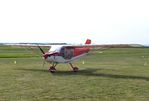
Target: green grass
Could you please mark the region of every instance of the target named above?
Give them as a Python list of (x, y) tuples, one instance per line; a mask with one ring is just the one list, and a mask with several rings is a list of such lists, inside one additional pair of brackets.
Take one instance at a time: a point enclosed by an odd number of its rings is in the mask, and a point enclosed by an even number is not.
[[(50, 64), (46, 64), (43, 68), (42, 65), (42, 58), (38, 56), (40, 54), (38, 50), (34, 49), (35, 52), (31, 52), (34, 50), (24, 50), (24, 48), (7, 47), (1, 46), (0, 49), (0, 101), (148, 101), (149, 97), (149, 48), (115, 48), (103, 51), (103, 53), (99, 52), (100, 51), (95, 51), (91, 53), (84, 58), (80, 59), (81, 60), (75, 63), (79, 68), (81, 70), (77, 73), (71, 72), (69, 65), (64, 64), (59, 64), (56, 69), (58, 69), (56, 73), (52, 74), (47, 71)], [(86, 61), (83, 66), (82, 61)], [(13, 62), (16, 61), (16, 64)]]

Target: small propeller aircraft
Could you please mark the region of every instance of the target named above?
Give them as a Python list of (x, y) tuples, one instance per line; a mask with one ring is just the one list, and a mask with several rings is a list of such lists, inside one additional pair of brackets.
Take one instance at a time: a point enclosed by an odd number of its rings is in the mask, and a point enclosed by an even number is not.
[(81, 45), (77, 46), (73, 45), (59, 45), (51, 46), (51, 47), (48, 52), (44, 52), (44, 51), (39, 45), (38, 47), (42, 53), (43, 55), (43, 59), (47, 62), (51, 64), (50, 68), (49, 69), (50, 72), (54, 73), (56, 70), (56, 68), (54, 68), (58, 65), (56, 64), (63, 63), (68, 63), (70, 65), (74, 72), (77, 72), (78, 71), (78, 67), (73, 66), (72, 62), (86, 55), (90, 50), (90, 48), (86, 46), (89, 46), (91, 44), (91, 40), (89, 39), (87, 39), (85, 43), (85, 45)]

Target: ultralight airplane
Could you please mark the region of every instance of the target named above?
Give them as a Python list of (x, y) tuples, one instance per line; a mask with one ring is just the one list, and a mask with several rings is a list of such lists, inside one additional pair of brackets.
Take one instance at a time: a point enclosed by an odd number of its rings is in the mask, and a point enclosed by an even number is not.
[(78, 67), (73, 66), (72, 63), (73, 61), (77, 60), (82, 57), (86, 55), (90, 50), (90, 48), (86, 47), (91, 44), (91, 40), (89, 39), (87, 39), (85, 43), (85, 45), (78, 45), (80, 46), (76, 45), (78, 46), (74, 45), (59, 45), (51, 46), (51, 47), (48, 52), (44, 52), (42, 48), (39, 46), (38, 46), (43, 55), (43, 59), (47, 62), (51, 64), (50, 68), (49, 69), (50, 72), (54, 73), (56, 70), (56, 68), (54, 68), (58, 65), (56, 64), (63, 63), (68, 63), (70, 65), (74, 72), (77, 72), (78, 71)]

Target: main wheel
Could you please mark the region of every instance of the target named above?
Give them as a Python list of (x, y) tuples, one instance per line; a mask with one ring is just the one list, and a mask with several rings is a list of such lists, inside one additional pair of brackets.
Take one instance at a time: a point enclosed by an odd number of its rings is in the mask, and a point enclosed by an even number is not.
[(77, 67), (73, 67), (73, 71), (76, 72), (78, 72), (78, 68)]
[(55, 67), (53, 66), (52, 65), (49, 69), (50, 72), (53, 73), (56, 71)]

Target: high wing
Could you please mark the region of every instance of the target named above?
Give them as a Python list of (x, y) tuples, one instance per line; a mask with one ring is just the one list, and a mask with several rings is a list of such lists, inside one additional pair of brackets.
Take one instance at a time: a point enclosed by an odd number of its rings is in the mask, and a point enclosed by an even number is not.
[(105, 48), (107, 49), (108, 48), (126, 48), (135, 47), (139, 47), (139, 45), (137, 46), (138, 45), (126, 44), (91, 44), (89, 45), (64, 45), (67, 47), (76, 47), (80, 48), (83, 47), (95, 49), (98, 48), (98, 49), (102, 48), (106, 49)]
[(52, 45), (46, 44), (40, 44), (36, 43), (38, 44), (32, 43), (6, 43), (2, 45), (13, 46), (25, 46), (23, 47), (28, 46), (33, 47), (40, 46), (47, 47)]
[(133, 47), (133, 45), (129, 44), (91, 44), (91, 40), (89, 39), (87, 39), (85, 43), (86, 44), (80, 45), (63, 45), (66, 47), (76, 47), (80, 48), (78, 47), (82, 48), (80, 47), (93, 48), (98, 48), (96, 47), (101, 48), (122, 48)]
[(7, 43), (3, 45), (13, 46), (28, 47), (47, 47), (51, 49), (48, 51), (56, 51), (57, 48), (57, 52), (61, 47), (74, 48), (84, 48), (82, 47), (87, 48), (100, 50), (112, 48), (123, 48), (134, 47), (132, 45), (126, 44), (105, 44), (101, 45), (97, 44), (91, 44), (91, 40), (89, 39), (87, 39), (85, 43), (82, 45), (75, 45), (71, 44), (73, 45), (64, 43), (55, 44), (57, 43), (51, 45), (51, 44), (36, 43)]

